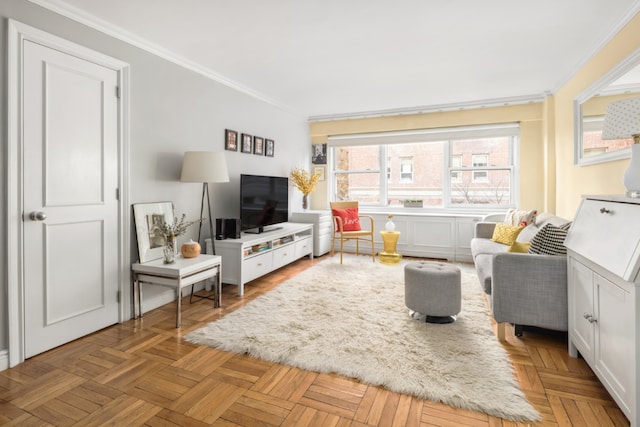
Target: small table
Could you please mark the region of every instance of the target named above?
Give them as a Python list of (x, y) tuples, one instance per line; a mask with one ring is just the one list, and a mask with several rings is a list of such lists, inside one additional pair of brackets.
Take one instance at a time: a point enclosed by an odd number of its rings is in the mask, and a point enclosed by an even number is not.
[(397, 242), (400, 236), (400, 232), (396, 231), (380, 231), (381, 236), (383, 241), (384, 249), (378, 255), (379, 259), (382, 264), (396, 264), (400, 262), (403, 256), (397, 252), (396, 247)]
[(176, 288), (177, 300), (176, 327), (180, 327), (181, 321), (181, 292), (183, 288), (216, 276), (214, 307), (221, 307), (221, 294), (222, 290), (221, 275), (221, 256), (203, 254), (193, 258), (176, 257), (175, 263), (165, 264), (163, 258), (143, 263), (133, 263), (132, 268), (134, 285), (132, 290), (133, 294), (133, 319), (139, 311), (139, 318), (143, 316), (141, 302), (141, 282)]

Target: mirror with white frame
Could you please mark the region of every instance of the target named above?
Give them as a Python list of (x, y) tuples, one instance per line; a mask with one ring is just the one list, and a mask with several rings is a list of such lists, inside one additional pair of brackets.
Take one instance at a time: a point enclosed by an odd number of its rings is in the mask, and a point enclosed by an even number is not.
[(609, 103), (622, 99), (640, 96), (640, 49), (638, 49), (583, 92), (574, 101), (574, 161), (576, 165), (587, 165), (611, 161), (630, 157), (630, 146), (634, 139), (614, 140), (602, 140), (602, 129), (606, 107)]

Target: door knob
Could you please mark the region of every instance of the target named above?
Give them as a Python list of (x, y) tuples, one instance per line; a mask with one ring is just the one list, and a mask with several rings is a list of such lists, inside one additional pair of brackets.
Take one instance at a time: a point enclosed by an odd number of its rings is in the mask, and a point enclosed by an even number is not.
[(31, 220), (38, 221), (44, 221), (47, 217), (46, 213), (41, 211), (37, 211), (39, 212), (32, 212), (29, 217), (30, 217)]

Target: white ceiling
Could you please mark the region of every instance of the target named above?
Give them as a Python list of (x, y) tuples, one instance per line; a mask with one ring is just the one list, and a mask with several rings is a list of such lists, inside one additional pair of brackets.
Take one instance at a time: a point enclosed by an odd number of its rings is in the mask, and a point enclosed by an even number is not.
[(512, 102), (526, 102), (556, 91), (639, 10), (638, 0), (239, 0), (30, 0), (105, 31), (295, 113), (314, 119), (355, 116), (365, 113), (398, 112)]

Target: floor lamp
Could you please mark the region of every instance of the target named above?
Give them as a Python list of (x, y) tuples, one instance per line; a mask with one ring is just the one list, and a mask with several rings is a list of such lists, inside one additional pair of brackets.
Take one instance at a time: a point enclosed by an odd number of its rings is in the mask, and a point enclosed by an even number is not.
[[(225, 156), (224, 152), (193, 151), (185, 152), (183, 162), (180, 182), (197, 182), (203, 185), (202, 191), (200, 221), (198, 235), (198, 243), (200, 243), (202, 226), (203, 220), (208, 219), (210, 230), (210, 235), (212, 247), (212, 252), (215, 256), (215, 243), (208, 183), (229, 182), (229, 179)], [(207, 215), (204, 214), (205, 204), (205, 197), (207, 205)], [(204, 252), (206, 253), (206, 242)]]

